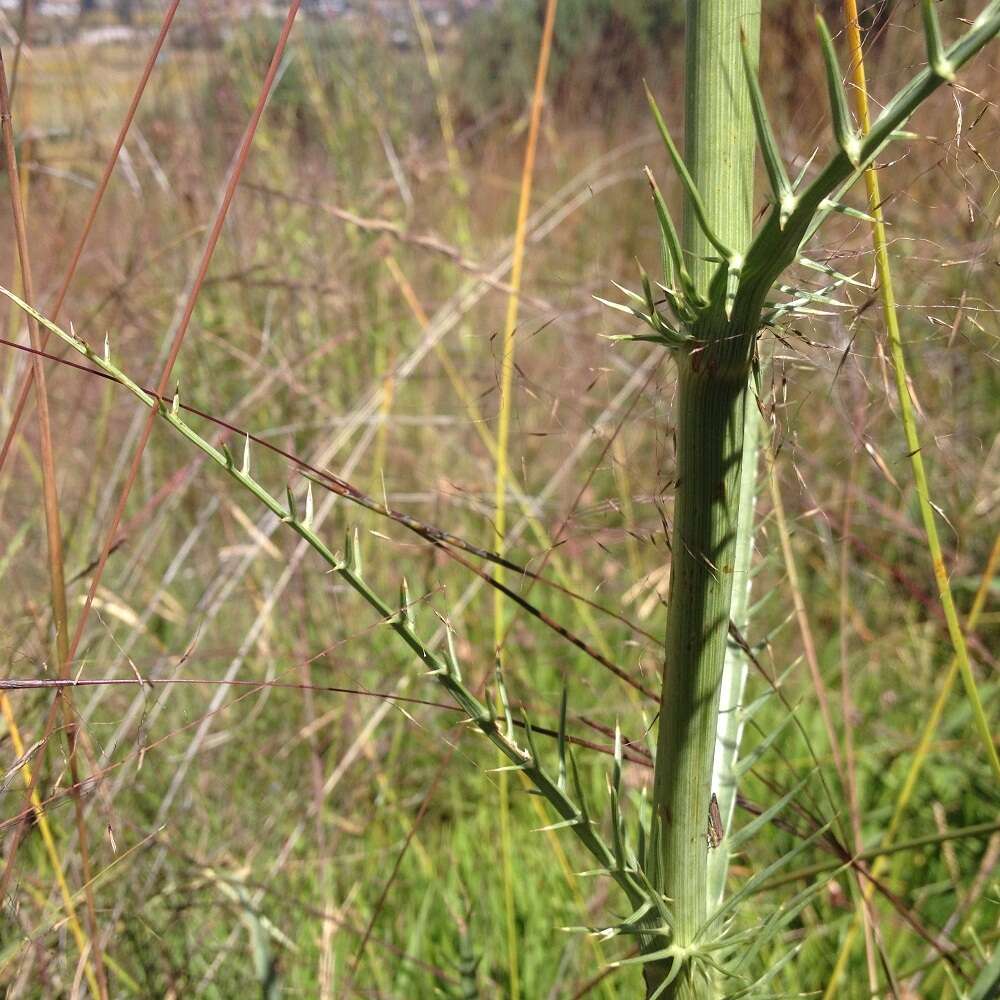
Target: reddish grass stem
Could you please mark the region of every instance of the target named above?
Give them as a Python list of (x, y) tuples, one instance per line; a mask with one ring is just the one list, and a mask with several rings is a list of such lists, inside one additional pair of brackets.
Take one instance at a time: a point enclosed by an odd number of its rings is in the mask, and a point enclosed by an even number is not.
[[(49, 313), (53, 322), (57, 322), (59, 314), (81, 259), (84, 248), (92, 230), (97, 214), (148, 82), (181, 0), (172, 0), (164, 16), (159, 33), (151, 49), (114, 145), (94, 194), (82, 229), (61, 286)], [(21, 381), (10, 424), (0, 450), (0, 471), (2, 471), (19, 428), (21, 418), (34, 378), (34, 366), (30, 366)], [(42, 336), (40, 346), (44, 351), (51, 334), (47, 329)]]

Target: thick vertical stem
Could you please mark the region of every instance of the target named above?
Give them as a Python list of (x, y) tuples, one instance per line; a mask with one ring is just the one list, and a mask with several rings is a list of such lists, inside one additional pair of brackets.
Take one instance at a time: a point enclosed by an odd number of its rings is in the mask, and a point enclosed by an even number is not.
[[(707, 826), (720, 691), (731, 610), (739, 522), (741, 466), (752, 331), (734, 329), (714, 311), (692, 329), (698, 346), (679, 358), (677, 489), (673, 531), (671, 584), (665, 662), (654, 783), (653, 873), (674, 914), (673, 943), (685, 950), (695, 945), (708, 911)], [(741, 66), (740, 33), (744, 32), (755, 54), (758, 46), (760, 0), (688, 0), (686, 86), (685, 157), (716, 234), (738, 254), (749, 244), (751, 233), (755, 140), (748, 95)], [(718, 266), (716, 249), (709, 243), (688, 203), (685, 207), (684, 238), (691, 274), (704, 295)], [(707, 967), (692, 954), (664, 996), (684, 999), (714, 995)], [(654, 994), (670, 966), (647, 967), (647, 991)]]

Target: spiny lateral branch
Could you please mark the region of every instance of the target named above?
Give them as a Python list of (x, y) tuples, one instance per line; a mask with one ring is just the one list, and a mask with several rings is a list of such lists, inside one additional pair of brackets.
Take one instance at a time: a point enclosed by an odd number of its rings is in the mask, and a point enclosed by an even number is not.
[(613, 846), (609, 847), (597, 832), (587, 810), (575, 758), (566, 735), (566, 694), (560, 712), (557, 777), (552, 778), (540, 759), (529, 719), (524, 719), (527, 749), (516, 743), (508, 693), (499, 668), (495, 680), (505, 717), (500, 725), (492, 699), (481, 701), (464, 684), (450, 626), (446, 631), (445, 654), (437, 653), (418, 635), (406, 580), (401, 581), (398, 607), (392, 607), (377, 594), (364, 579), (358, 528), (347, 530), (343, 551), (334, 553), (316, 533), (313, 526), (312, 484), (308, 484), (303, 511), (289, 486), (284, 504), (251, 476), (250, 440), (245, 438), (242, 461), (238, 466), (227, 448), (219, 450), (184, 421), (179, 405), (161, 402), (137, 384), (110, 359), (110, 350), (98, 354), (81, 338), (58, 327), (2, 285), (0, 291), (52, 333), (136, 397), (239, 484), (299, 536), (378, 614), (383, 622), (393, 630), (465, 713), (468, 722), (486, 736), (510, 762), (505, 769), (524, 772), (538, 794), (545, 798), (560, 818), (551, 828), (570, 828), (606, 874), (621, 887), (632, 906), (638, 908), (648, 899), (649, 887), (635, 852), (629, 850), (619, 803), (622, 762), (621, 733), (616, 737), (612, 805), (614, 815)]

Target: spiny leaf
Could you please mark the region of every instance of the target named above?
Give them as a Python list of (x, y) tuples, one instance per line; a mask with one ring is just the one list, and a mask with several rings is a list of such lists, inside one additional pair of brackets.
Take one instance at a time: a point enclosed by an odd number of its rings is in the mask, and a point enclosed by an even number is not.
[(640, 306), (645, 305), (646, 299), (637, 293), (613, 280), (610, 282), (620, 291)]
[(939, 21), (932, 0), (922, 0), (922, 14), (929, 65), (934, 72), (943, 80), (951, 82), (955, 79), (955, 70), (947, 56), (944, 48)]
[(570, 818), (537, 828), (532, 831), (537, 833), (554, 831), (576, 827), (581, 825), (585, 825), (586, 820), (579, 816), (575, 816)]
[(753, 930), (750, 947), (743, 952), (736, 967), (750, 966), (756, 956), (776, 935), (780, 930), (797, 917), (800, 912), (840, 873), (846, 871), (849, 865), (845, 864), (829, 873), (824, 877), (806, 887), (790, 899), (783, 900), (761, 925)]
[(311, 479), (307, 483), (307, 488), (305, 502), (305, 511), (302, 523), (304, 527), (311, 529), (313, 524), (314, 516), (314, 500)]
[(657, 334), (616, 334), (612, 335), (604, 335), (604, 339), (614, 343), (639, 342), (660, 344), (661, 346), (674, 347), (673, 343), (667, 341), (661, 336)]
[(833, 43), (829, 30), (823, 17), (817, 13), (816, 20), (825, 65), (833, 128), (836, 141), (853, 165), (857, 167), (860, 161), (861, 143), (854, 129), (848, 108), (847, 100)]
[(453, 631), (449, 625), (445, 630), (446, 634), (446, 653), (449, 675), (455, 682), (459, 683), (463, 682), (458, 658), (454, 646)]
[(786, 221), (796, 205), (796, 199), (774, 136), (767, 112), (757, 73), (754, 69), (747, 39), (745, 33), (741, 30), (741, 44), (743, 65), (750, 96), (752, 113), (757, 134), (758, 143), (775, 199), (780, 207), (779, 226), (783, 229)]
[(507, 739), (513, 742), (515, 729), (511, 711), (508, 693), (503, 677), (501, 662), (498, 656), (496, 663), (495, 670), (495, 675), (498, 693), (504, 712), (506, 728), (506, 735)]
[(827, 833), (831, 824), (827, 823), (820, 827), (809, 837), (796, 844), (793, 848), (754, 875), (732, 895), (711, 915), (698, 936), (707, 936), (707, 930), (714, 924), (719, 923), (738, 908), (741, 903), (750, 896), (779, 870), (787, 865), (796, 857)]
[(644, 83), (647, 98), (662, 139), (675, 168), (684, 186), (697, 220), (706, 237), (725, 259), (731, 257), (733, 252), (715, 233), (708, 221), (707, 214), (699, 192), (689, 172), (672, 139), (654, 98), (648, 86)]
[(534, 736), (534, 731), (527, 713), (522, 711), (522, 718), (524, 726), (526, 740), (532, 761), (536, 769), (541, 770), (540, 756), (539, 756)]
[(612, 785), (617, 794), (620, 790), (621, 780), (622, 776), (623, 756), (622, 736), (619, 723), (616, 720), (614, 739), (613, 766), (613, 772)]
[(250, 438), (249, 434), (246, 434), (245, 438), (242, 462), (240, 471), (243, 476), (249, 476), (251, 467), (250, 462)]
[(682, 325), (691, 322), (695, 317), (694, 313), (688, 307), (683, 298), (673, 287), (658, 283), (657, 286), (663, 294), (675, 316)]
[(347, 567), (359, 580), (363, 574), (363, 570), (358, 529), (355, 525), (353, 528), (348, 528), (345, 537), (345, 554), (347, 562)]
[(696, 292), (693, 282), (685, 264), (678, 236), (664, 199), (651, 170), (646, 166), (644, 171), (651, 189), (662, 237), (667, 246), (674, 270), (680, 283), (684, 297), (690, 302), (700, 305), (706, 304), (703, 298)]
[(758, 744), (742, 759), (734, 770), (736, 779), (742, 778), (770, 748), (793, 718), (793, 714), (790, 713)]
[(588, 814), (587, 805), (580, 778), (575, 755), (571, 746), (567, 747), (567, 754), (569, 761), (569, 768), (578, 810), (583, 817), (587, 818)]
[(875, 221), (874, 217), (868, 213), (852, 207), (830, 199), (823, 199), (820, 204), (820, 211), (823, 212), (833, 211), (846, 216), (870, 223)]
[(849, 276), (837, 271), (828, 264), (822, 262), (818, 262), (805, 257), (800, 257), (798, 263), (802, 266), (828, 275), (836, 279), (838, 282), (866, 289), (870, 289), (872, 287), (870, 283), (861, 281), (852, 276)]
[(730, 835), (728, 847), (731, 854), (735, 854), (743, 845), (755, 836), (757, 832), (769, 823), (794, 798), (807, 782), (808, 778), (804, 778), (798, 783), (785, 795), (749, 823), (734, 833)]
[(806, 174), (819, 152), (818, 146), (807, 159), (797, 174), (795, 179), (792, 183), (793, 190), (798, 190)]
[(758, 979), (740, 991), (729, 995), (725, 1000), (741, 1000), (752, 997), (756, 1000), (765, 1000), (769, 996), (779, 997), (783, 994), (764, 994), (760, 992), (762, 987), (766, 986), (768, 982), (779, 974), (784, 967), (798, 955), (803, 945), (799, 944), (792, 948), (776, 961), (769, 963), (766, 969)]
[(404, 575), (401, 581), (399, 597), (401, 618), (403, 622), (407, 627), (412, 628), (414, 624), (413, 613), (410, 604), (410, 598), (407, 581)]

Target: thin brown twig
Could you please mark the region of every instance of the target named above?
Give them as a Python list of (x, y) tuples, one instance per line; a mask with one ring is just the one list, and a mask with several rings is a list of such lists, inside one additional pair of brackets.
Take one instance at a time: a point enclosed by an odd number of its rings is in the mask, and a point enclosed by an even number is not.
[[(77, 269), (103, 199), (146, 87), (178, 8), (180, 0), (172, 0), (163, 18), (159, 33), (151, 49), (110, 155), (106, 163), (94, 194), (81, 232), (62, 283), (49, 313), (51, 320), (56, 322)], [(0, 450), (0, 471), (2, 471), (19, 427), (20, 421), (34, 377), (34, 366), (29, 366), (17, 391), (17, 397), (10, 423)], [(52, 335), (47, 328), (42, 336), (40, 345), (43, 351)]]
[[(41, 459), (44, 517), (46, 529), (52, 611), (55, 630), (55, 646), (61, 678), (69, 675), (68, 615), (59, 506), (47, 387), (44, 369), (39, 356), (32, 356)], [(0, 52), (0, 121), (9, 186), (11, 207), (24, 297), (29, 304), (35, 302), (32, 272), (27, 237), (27, 229), (14, 141), (12, 116), (3, 57)], [(93, 964), (92, 976), (101, 1000), (107, 1000), (108, 990), (91, 883), (91, 863), (81, 798), (76, 794), (74, 800), (80, 860)], [(69, 766), (73, 785), (79, 784), (76, 723), (70, 697), (65, 690), (57, 700), (62, 708), (66, 732)], [(29, 314), (28, 327), (32, 345), (36, 350), (42, 348), (38, 322)], [(85, 970), (90, 971), (90, 961), (81, 955)]]
[[(226, 186), (204, 249), (182, 316), (174, 334), (169, 352), (158, 382), (158, 396), (163, 397), (166, 393), (171, 373), (191, 320), (200, 290), (249, 155), (251, 145), (277, 74), (284, 51), (302, 0), (292, 0), (254, 109), (236, 153)], [(67, 668), (76, 655), (108, 557), (115, 543), (128, 498), (138, 474), (144, 452), (157, 416), (156, 410), (151, 410), (147, 418), (105, 539), (94, 575), (64, 663)], [(6, 892), (21, 837), (20, 833), (13, 838), (0, 882), (0, 896)], [(47, 741), (54, 729), (56, 702), (52, 703), (44, 730), (43, 741)], [(28, 794), (32, 796), (39, 772), (35, 770)]]

